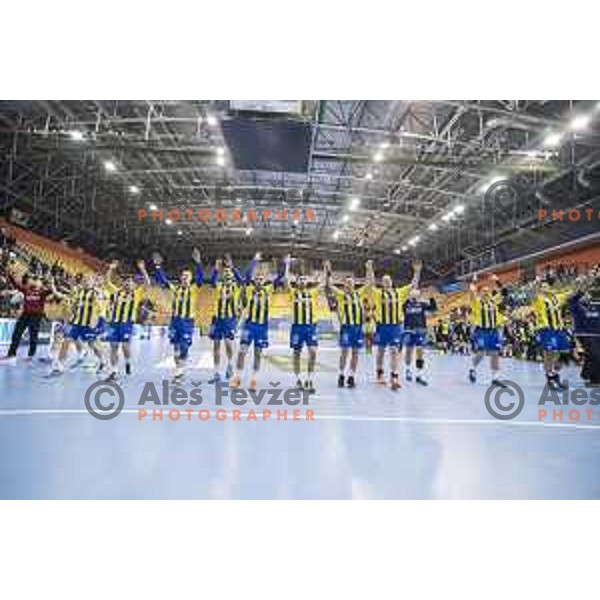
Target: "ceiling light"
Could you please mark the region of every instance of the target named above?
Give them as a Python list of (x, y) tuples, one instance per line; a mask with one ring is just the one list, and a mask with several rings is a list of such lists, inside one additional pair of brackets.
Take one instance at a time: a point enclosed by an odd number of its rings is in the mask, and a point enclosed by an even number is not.
[(402, 251), (398, 248), (397, 248), (394, 250), (394, 254), (399, 255), (401, 252)]
[(171, 225), (172, 224), (172, 220), (168, 218), (165, 221), (165, 222), (167, 225)]
[(359, 247), (363, 247), (362, 246), (364, 242), (362, 239), (359, 239), (356, 244), (358, 248)]
[(447, 222), (451, 220), (453, 216), (453, 213), (448, 213), (442, 216), (442, 221)]
[(572, 120), (570, 126), (571, 129), (577, 131), (584, 129), (587, 127), (591, 119), (588, 115), (579, 115)]
[(225, 154), (225, 148), (221, 147), (218, 147), (216, 151), (218, 156), (224, 156)]
[(438, 229), (438, 225), (434, 223), (431, 223), (428, 228), (431, 231), (436, 231)]
[(155, 211), (157, 210), (157, 205), (155, 204), (150, 204), (149, 207), (150, 210)]
[(110, 161), (105, 161), (104, 164), (105, 169), (110, 172), (113, 172), (117, 170), (117, 168), (114, 162)]
[(420, 240), (420, 236), (418, 235), (414, 237), (409, 241), (409, 245), (413, 246), (417, 244)]
[(403, 245), (405, 246), (402, 246), (401, 250), (404, 252), (408, 250), (408, 246), (407, 245)]
[(225, 164), (225, 157), (223, 156), (217, 156), (216, 163), (217, 161), (217, 165), (222, 166), (226, 165)]
[(546, 137), (544, 141), (544, 145), (550, 147), (555, 147), (559, 145), (561, 141), (562, 137), (562, 134), (558, 133), (551, 133)]
[(245, 232), (245, 233), (247, 236), (251, 235), (253, 230), (251, 229), (253, 228), (247, 228)]
[(370, 172), (366, 174), (365, 177), (366, 180), (372, 180), (373, 178), (373, 174)]
[(342, 221), (344, 222), (348, 222), (350, 218), (349, 215), (345, 214), (344, 216), (343, 214)]
[(131, 185), (129, 188), (130, 193), (135, 194), (139, 193), (139, 191), (140, 191), (138, 187), (134, 185)]
[(209, 115), (206, 117), (206, 121), (208, 125), (212, 127), (216, 126), (218, 122), (216, 117), (213, 115)]
[(69, 132), (70, 138), (76, 141), (80, 141), (84, 139), (84, 134), (80, 131), (74, 130)]
[(464, 205), (460, 204), (461, 205), (457, 205), (454, 209), (454, 213), (458, 214), (462, 214), (463, 213), (465, 209)]
[(379, 151), (373, 156), (373, 160), (376, 162), (380, 162), (382, 161), (384, 157), (382, 152), (380, 151)]
[(183, 234), (182, 230), (178, 230), (177, 233), (178, 236), (181, 236)]
[(355, 210), (359, 207), (360, 203), (360, 198), (356, 197), (352, 197), (350, 201), (349, 208), (350, 211), (354, 211)]
[(382, 142), (380, 145), (380, 149), (384, 150), (388, 148), (389, 148), (389, 142), (385, 141), (387, 142)]
[(340, 234), (339, 230), (335, 230), (332, 237), (333, 237), (334, 240), (336, 240), (338, 239)]

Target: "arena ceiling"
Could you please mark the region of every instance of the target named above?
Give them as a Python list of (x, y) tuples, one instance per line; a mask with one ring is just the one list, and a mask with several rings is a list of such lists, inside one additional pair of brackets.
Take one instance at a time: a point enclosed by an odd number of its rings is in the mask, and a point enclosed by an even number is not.
[[(248, 257), (257, 250), (274, 257), (289, 253), (309, 259), (329, 258), (348, 267), (369, 258), (424, 258), (432, 278), (464, 273), (535, 249), (597, 232), (598, 221), (572, 223), (539, 219), (538, 209), (600, 207), (600, 104), (596, 101), (280, 101), (280, 105), (241, 105), (231, 101), (0, 101), (0, 197), (3, 213), (39, 232), (81, 246), (101, 257), (138, 257), (157, 249), (177, 260), (184, 260), (196, 245), (211, 259), (225, 252)], [(287, 208), (304, 207), (314, 210), (315, 221), (267, 218), (256, 222), (194, 218), (175, 222), (140, 220), (139, 209), (193, 211), (239, 208), (244, 215), (250, 210)]]

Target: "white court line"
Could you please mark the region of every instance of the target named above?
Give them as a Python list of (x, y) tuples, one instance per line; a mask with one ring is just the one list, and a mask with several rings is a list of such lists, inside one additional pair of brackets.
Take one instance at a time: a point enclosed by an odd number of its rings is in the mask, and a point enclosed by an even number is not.
[[(531, 427), (583, 429), (600, 431), (600, 426), (570, 423), (549, 423), (538, 421), (505, 421), (490, 419), (455, 419), (390, 416), (331, 415), (321, 415), (315, 413), (314, 420), (339, 420), (371, 422), (397, 422), (423, 424), (456, 425), (474, 425)], [(0, 409), (0, 417), (17, 416), (30, 416), (50, 414), (90, 414), (84, 409), (68, 409), (52, 408), (50, 409)], [(121, 414), (138, 414), (138, 409), (123, 409)], [(244, 418), (250, 413), (242, 413), (239, 417)], [(259, 417), (261, 408), (257, 407), (256, 413)], [(278, 419), (269, 419), (270, 422)], [(214, 410), (218, 410), (215, 406)]]

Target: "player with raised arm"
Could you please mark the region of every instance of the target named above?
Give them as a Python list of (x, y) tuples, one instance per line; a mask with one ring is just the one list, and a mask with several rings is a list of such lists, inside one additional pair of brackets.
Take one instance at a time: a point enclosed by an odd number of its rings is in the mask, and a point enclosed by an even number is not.
[(500, 387), (506, 387), (500, 380), (500, 360), (499, 353), (501, 346), (501, 340), (499, 330), (501, 317), (500, 306), (502, 300), (501, 287), (498, 277), (494, 274), (492, 278), (495, 286), (495, 290), (490, 290), (489, 286), (484, 286), (479, 294), (476, 286), (477, 278), (476, 273), (470, 286), (471, 308), (471, 318), (473, 329), (472, 337), (473, 349), (472, 365), (469, 371), (469, 380), (475, 384), (477, 380), (477, 368), (486, 354), (490, 357), (490, 364), (492, 375), (491, 384)]
[[(297, 388), (304, 389), (313, 394), (315, 390), (314, 381), (314, 374), (317, 356), (318, 338), (316, 320), (316, 306), (319, 293), (324, 281), (311, 281), (303, 272), (297, 275), (293, 284), (290, 278), (290, 268), (291, 258), (289, 254), (285, 260), (285, 269), (283, 283), (284, 287), (288, 293), (292, 314), (292, 323), (290, 331), (290, 347), (293, 352), (293, 369)], [(306, 380), (302, 383), (301, 372), (301, 356), (304, 345), (308, 354)]]
[(210, 284), (213, 288), (213, 311), (209, 333), (209, 337), (213, 342), (213, 355), (214, 373), (207, 383), (212, 384), (221, 381), (220, 365), (221, 361), (221, 345), (224, 345), (227, 364), (224, 379), (229, 380), (233, 373), (233, 367), (234, 341), (240, 309), (241, 293), (245, 280), (234, 265), (230, 256), (226, 254), (225, 261), (217, 260), (210, 278)]
[(163, 260), (159, 253), (153, 253), (153, 260), (155, 267), (155, 279), (161, 287), (169, 290), (172, 294), (172, 307), (171, 320), (169, 326), (169, 338), (174, 350), (175, 367), (174, 376), (174, 381), (179, 382), (183, 379), (185, 367), (193, 341), (197, 303), (197, 297), (198, 289), (202, 286), (204, 279), (202, 268), (200, 251), (194, 247), (192, 258), (195, 264), (195, 274), (188, 268), (181, 270), (179, 283), (170, 282), (162, 268)]
[(122, 286), (116, 285), (113, 280), (118, 264), (117, 260), (111, 263), (106, 276), (107, 286), (110, 293), (109, 308), (108, 341), (110, 345), (110, 358), (111, 370), (108, 378), (112, 380), (116, 379), (118, 375), (119, 348), (122, 352), (125, 360), (125, 375), (131, 375), (131, 347), (130, 342), (133, 331), (133, 326), (139, 315), (140, 306), (150, 286), (150, 280), (143, 259), (135, 263), (144, 279), (143, 285), (136, 284), (133, 274), (126, 276)]
[(257, 377), (260, 369), (263, 350), (269, 346), (269, 324), (271, 299), (274, 288), (282, 282), (283, 274), (279, 274), (269, 282), (263, 273), (254, 274), (262, 254), (257, 253), (246, 275), (246, 283), (242, 294), (245, 316), (245, 320), (241, 336), (236, 366), (229, 383), (230, 387), (237, 388), (241, 386), (241, 373), (244, 369), (245, 362), (250, 346), (254, 348), (253, 366), (248, 388), (250, 390), (256, 390), (257, 384)]
[(400, 356), (402, 345), (402, 327), (404, 319), (403, 306), (410, 292), (418, 286), (422, 264), (417, 260), (413, 264), (413, 280), (407, 285), (394, 287), (392, 277), (388, 274), (383, 274), (380, 287), (375, 287), (375, 277), (371, 261), (367, 265), (367, 281), (374, 290), (373, 296), (375, 321), (376, 325), (374, 342), (376, 347), (376, 381), (378, 385), (385, 385), (385, 375), (384, 366), (386, 350), (389, 349), (390, 359), (390, 385), (392, 390), (396, 390), (401, 387), (399, 375), (400, 361)]
[[(339, 342), (340, 352), (338, 382), (338, 387), (355, 388), (360, 349), (364, 346), (364, 304), (366, 295), (369, 290), (368, 285), (357, 289), (354, 277), (350, 275), (345, 278), (342, 286), (334, 285), (331, 280), (331, 262), (325, 261), (325, 275), (326, 279), (325, 286), (326, 291), (334, 296), (336, 303), (340, 326)], [(348, 373), (346, 370), (350, 354), (350, 363)], [(367, 272), (369, 269), (369, 263), (367, 263)]]

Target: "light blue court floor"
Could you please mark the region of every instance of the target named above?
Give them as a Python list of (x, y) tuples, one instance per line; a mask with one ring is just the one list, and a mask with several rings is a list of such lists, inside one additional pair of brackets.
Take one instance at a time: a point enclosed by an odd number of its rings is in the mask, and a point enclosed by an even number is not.
[[(569, 406), (548, 408), (563, 408), (563, 421), (538, 420), (538, 400), (544, 381), (539, 365), (506, 360), (503, 375), (521, 384), (526, 398), (525, 408), (514, 420), (502, 421), (492, 418), (484, 405), (485, 382), (473, 386), (466, 381), (467, 358), (431, 355), (428, 389), (405, 383), (400, 392), (377, 388), (372, 381), (373, 357), (364, 357), (356, 390), (337, 390), (336, 381), (337, 350), (330, 344), (320, 348), (317, 396), (309, 402), (315, 421), (216, 421), (167, 421), (138, 420), (138, 400), (145, 382), (169, 379), (166, 339), (158, 338), (148, 341), (135, 341), (135, 374), (121, 382), (126, 397), (124, 411), (110, 422), (93, 419), (84, 408), (84, 392), (98, 378), (89, 370), (81, 369), (52, 380), (44, 378), (47, 367), (39, 364), (0, 367), (0, 497), (6, 499), (513, 499), (600, 499), (600, 430), (599, 407), (580, 407), (582, 416), (578, 423), (568, 422)], [(202, 381), (203, 408), (215, 412), (214, 390), (205, 383), (210, 374), (211, 355), (207, 339), (194, 342), (190, 380)], [(271, 347), (260, 383), (277, 382), (292, 384), (288, 348), (281, 341)], [(572, 388), (577, 384), (577, 371), (569, 372)], [(595, 409), (589, 421), (584, 409)], [(240, 412), (246, 416), (251, 408), (245, 405)], [(231, 412), (231, 403), (220, 407)]]

